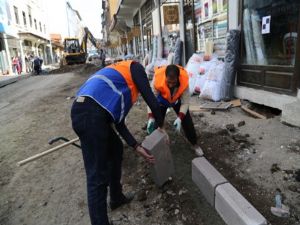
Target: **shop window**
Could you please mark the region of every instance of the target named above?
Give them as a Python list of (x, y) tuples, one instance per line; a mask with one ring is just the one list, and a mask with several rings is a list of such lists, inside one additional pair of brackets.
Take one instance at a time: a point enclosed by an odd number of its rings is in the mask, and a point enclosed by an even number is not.
[(164, 1), (161, 7), (162, 17), (161, 23), (162, 28), (163, 48), (163, 58), (166, 58), (170, 52), (174, 52), (175, 51), (175, 47), (176, 39), (179, 38), (180, 34), (179, 33), (180, 29), (179, 24), (179, 1), (169, 0), (165, 0), (167, 1)]
[(195, 27), (194, 8), (194, 1), (192, 0), (185, 0), (184, 3), (184, 11), (185, 31), (185, 47), (186, 61), (188, 61), (188, 60), (196, 50), (196, 42)]
[(147, 0), (145, 4), (143, 5), (141, 9), (142, 20), (143, 28), (142, 26), (144, 36), (143, 39), (145, 51), (146, 53), (150, 51), (152, 43), (152, 29), (153, 31), (152, 22), (152, 10), (154, 7), (154, 1), (152, 0)]
[(2, 38), (0, 40), (0, 51), (1, 51), (5, 50), (5, 46)]
[(142, 43), (141, 36), (140, 27), (139, 12), (137, 12), (135, 16), (133, 18), (133, 22), (134, 26), (131, 31), (135, 40), (136, 50), (137, 55), (142, 55)]
[(204, 46), (208, 46), (211, 42), (213, 47), (212, 51), (220, 58), (222, 58), (225, 56), (226, 44), (226, 35), (228, 28), (227, 18), (228, 4), (228, 0), (194, 0), (194, 15), (195, 23), (197, 28), (196, 37), (196, 51), (204, 54), (206, 47)]
[(30, 46), (32, 46), (32, 42), (27, 40), (24, 40), (24, 46), (32, 47)]
[(242, 18), (243, 22), (243, 42), (242, 63), (250, 65), (279, 65), (292, 66), (295, 64), (296, 46), (298, 35), (298, 29), (300, 5), (300, 0), (280, 0), (282, 1), (274, 0), (243, 0), (243, 14)]

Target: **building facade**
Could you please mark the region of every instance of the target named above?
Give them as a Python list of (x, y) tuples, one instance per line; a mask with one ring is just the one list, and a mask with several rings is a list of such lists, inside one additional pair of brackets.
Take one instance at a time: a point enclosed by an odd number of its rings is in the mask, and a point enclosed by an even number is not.
[(11, 75), (12, 72), (12, 67), (11, 62), (13, 57), (18, 57), (22, 65), (22, 71), (26, 72), (25, 56), (38, 56), (43, 58), (44, 64), (52, 63), (53, 59), (52, 48), (47, 28), (47, 16), (44, 1), (40, 0), (2, 0), (7, 20), (2, 21), (5, 26), (10, 27), (15, 31), (13, 35), (8, 34), (5, 30), (2, 34), (5, 51), (4, 61), (9, 62), (3, 64), (2, 69), (4, 71), (8, 70)]
[(300, 126), (300, 116), (292, 116), (292, 111), (296, 111), (298, 115), (300, 110), (299, 100), (300, 96), (300, 63), (299, 56), (300, 42), (298, 36), (300, 29), (300, 0), (175, 0), (144, 0), (140, 1), (122, 0), (116, 6), (116, 1), (108, 1), (107, 6), (108, 10), (103, 12), (107, 19), (104, 27), (107, 33), (107, 47), (123, 51), (128, 50), (142, 59), (152, 47), (153, 37), (158, 36), (162, 37), (163, 43), (163, 57), (167, 57), (174, 39), (178, 37), (182, 40), (184, 45), (182, 57), (183, 64), (185, 64), (193, 53), (204, 53), (207, 43), (212, 42), (213, 51), (221, 59), (225, 57), (227, 31), (231, 29), (241, 29), (240, 64), (236, 78), (235, 93), (236, 97), (282, 110), (282, 121)]

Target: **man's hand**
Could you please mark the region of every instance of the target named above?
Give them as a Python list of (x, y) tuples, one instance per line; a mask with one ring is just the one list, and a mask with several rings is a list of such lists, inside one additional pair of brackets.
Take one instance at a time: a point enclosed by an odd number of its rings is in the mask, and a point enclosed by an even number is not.
[(147, 153), (147, 152), (142, 146), (138, 146), (136, 149), (137, 153), (145, 159), (150, 163), (153, 164), (155, 163), (155, 159), (154, 156), (151, 155)]
[(154, 131), (154, 126), (155, 122), (154, 118), (149, 118), (147, 125), (147, 133), (150, 134)]
[(175, 128), (176, 132), (180, 132), (181, 128), (181, 122), (182, 122), (180, 118), (178, 116), (177, 118), (174, 122), (173, 124)]

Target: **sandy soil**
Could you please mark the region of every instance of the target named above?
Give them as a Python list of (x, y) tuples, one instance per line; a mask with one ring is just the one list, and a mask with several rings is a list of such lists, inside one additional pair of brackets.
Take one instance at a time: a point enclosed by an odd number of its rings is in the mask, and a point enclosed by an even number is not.
[[(97, 67), (90, 65), (76, 65), (53, 71), (48, 76), (34, 76), (0, 89), (0, 224), (10, 225), (31, 224), (47, 225), (52, 224), (90, 224), (87, 209), (85, 182), (85, 176), (80, 149), (70, 146), (21, 167), (16, 167), (16, 162), (50, 148), (48, 140), (54, 137), (61, 136), (71, 139), (75, 137), (70, 125), (69, 114), (74, 95), (77, 89)], [(234, 108), (225, 111), (193, 112), (193, 117), (199, 138), (199, 142), (209, 160), (268, 220), (272, 224), (299, 224), (300, 200), (300, 187), (296, 172), (300, 169), (300, 129), (281, 124), (279, 116), (263, 120), (255, 119), (246, 114), (239, 108)], [(175, 134), (172, 128), (166, 123), (166, 127), (171, 139), (171, 147), (174, 159), (176, 174), (163, 188), (157, 188), (149, 177), (149, 166), (125, 145), (123, 180), (125, 191), (136, 191), (136, 197), (130, 205), (109, 213), (115, 224), (173, 224), (196, 225), (225, 224), (208, 204), (191, 180), (191, 161), (195, 156), (189, 144), (179, 135)], [(134, 106), (129, 115), (127, 121), (129, 128), (138, 140), (142, 141), (146, 135), (145, 126), (146, 119), (145, 105), (142, 101), (142, 105)], [(280, 188), (284, 196), (284, 203), (291, 208), (292, 217), (284, 219), (273, 216), (270, 212), (270, 207), (274, 205), (274, 193), (276, 188)], [(167, 118), (167, 122), (174, 121), (175, 115), (171, 112)], [(199, 104), (203, 101), (193, 96), (193, 104)], [(246, 122), (243, 126), (237, 127), (240, 121)], [(234, 124), (235, 130), (231, 129), (227, 124)]]

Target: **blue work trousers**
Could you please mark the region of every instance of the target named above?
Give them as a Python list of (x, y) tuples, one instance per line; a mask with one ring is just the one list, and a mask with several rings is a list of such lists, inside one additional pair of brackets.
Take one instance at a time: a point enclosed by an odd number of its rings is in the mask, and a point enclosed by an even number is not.
[(87, 192), (89, 212), (92, 225), (109, 225), (107, 213), (107, 188), (109, 185), (110, 191), (110, 195), (111, 201), (118, 201), (122, 194), (122, 186), (120, 182), (123, 153), (123, 145), (121, 140), (112, 127), (112, 119), (109, 113), (98, 104), (92, 98), (85, 97), (84, 102), (79, 102), (75, 101), (72, 107), (71, 113), (72, 125), (74, 130), (80, 139), (84, 164), (86, 172), (87, 186)]

